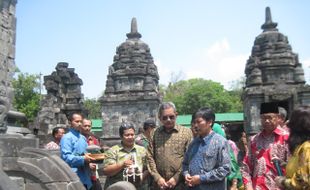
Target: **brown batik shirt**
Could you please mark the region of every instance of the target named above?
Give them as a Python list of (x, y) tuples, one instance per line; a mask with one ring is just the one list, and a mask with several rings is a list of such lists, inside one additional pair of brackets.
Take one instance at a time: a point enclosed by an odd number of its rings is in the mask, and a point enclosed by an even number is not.
[(192, 133), (190, 129), (182, 126), (176, 125), (170, 134), (164, 131), (164, 127), (162, 126), (154, 130), (151, 134), (150, 142), (147, 153), (148, 168), (156, 183), (162, 176), (166, 181), (173, 177), (177, 183), (178, 184), (182, 169), (182, 163), (184, 155), (189, 145), (192, 140)]

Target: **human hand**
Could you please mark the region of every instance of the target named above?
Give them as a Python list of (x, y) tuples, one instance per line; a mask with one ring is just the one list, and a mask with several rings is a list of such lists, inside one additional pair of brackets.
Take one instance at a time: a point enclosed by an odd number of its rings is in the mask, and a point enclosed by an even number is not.
[(129, 159), (128, 159), (124, 161), (122, 166), (124, 167), (122, 168), (126, 168), (132, 165), (133, 165), (133, 160)]
[(283, 176), (277, 176), (275, 179), (276, 184), (279, 188), (283, 189), (284, 188), (283, 183), (285, 179), (285, 177)]
[(190, 184), (191, 179), (192, 181), (192, 176), (189, 175), (191, 174), (186, 174), (185, 177), (185, 184), (189, 186), (189, 187), (193, 186)]
[(95, 161), (95, 158), (92, 158), (90, 155), (90, 153), (85, 153), (84, 156), (84, 160), (86, 163), (90, 163), (91, 161)]
[(157, 182), (157, 185), (161, 188), (159, 189), (163, 189), (163, 190), (168, 188), (168, 184), (166, 182), (164, 178), (160, 178)]
[(238, 185), (238, 180), (234, 178), (233, 180), (232, 178), (232, 183), (230, 187), (230, 190), (238, 190), (237, 183)]
[(89, 163), (89, 166), (92, 171), (95, 171), (96, 169), (96, 164), (94, 163)]
[(192, 177), (192, 178), (190, 182), (190, 185), (193, 186), (199, 185), (201, 183), (200, 178), (200, 176), (199, 175), (195, 175), (193, 176)]
[(167, 181), (167, 183), (169, 189), (173, 189), (176, 185), (176, 181), (173, 177), (171, 178)]

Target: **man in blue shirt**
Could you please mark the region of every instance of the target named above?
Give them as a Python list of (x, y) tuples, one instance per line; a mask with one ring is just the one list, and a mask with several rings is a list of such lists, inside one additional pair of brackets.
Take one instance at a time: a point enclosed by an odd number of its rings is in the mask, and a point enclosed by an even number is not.
[(214, 123), (215, 119), (215, 115), (213, 111), (209, 108), (201, 108), (194, 114), (192, 120), (194, 125), (197, 130), (199, 136), (195, 138), (189, 146), (184, 158), (183, 165), (183, 174), (185, 178), (185, 182), (187, 186), (187, 189), (200, 190), (205, 189), (222, 190), (226, 189), (226, 183), (225, 178), (230, 172), (230, 157), (229, 153), (228, 144), (225, 138), (218, 134), (212, 131), (212, 127)]
[(89, 166), (90, 161), (95, 159), (91, 158), (88, 154), (84, 154), (86, 153), (86, 149), (88, 145), (85, 136), (81, 135), (79, 131), (81, 126), (82, 126), (82, 122), (83, 118), (81, 114), (77, 113), (73, 113), (68, 119), (71, 126), (69, 129), (69, 132), (64, 135), (61, 139), (60, 146), (61, 153), (61, 157), (71, 168), (79, 177), (81, 182), (82, 182), (87, 189), (90, 189), (92, 185), (91, 178), (91, 174)]

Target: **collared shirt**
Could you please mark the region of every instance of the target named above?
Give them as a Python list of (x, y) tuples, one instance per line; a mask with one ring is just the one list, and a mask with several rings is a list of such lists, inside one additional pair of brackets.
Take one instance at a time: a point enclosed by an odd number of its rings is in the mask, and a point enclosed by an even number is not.
[(225, 177), (229, 174), (230, 170), (230, 158), (227, 140), (220, 135), (212, 132), (204, 138), (196, 137), (190, 145), (184, 159), (183, 164), (183, 174), (184, 176), (188, 174), (192, 176), (199, 175), (200, 177), (201, 184), (188, 189), (198, 190), (203, 189), (210, 189), (221, 190), (226, 189), (226, 184)]
[(147, 148), (149, 143), (149, 140), (143, 133), (138, 135), (137, 136), (135, 139), (135, 143), (146, 148)]
[(91, 180), (89, 167), (84, 163), (84, 159), (83, 155), (86, 151), (87, 146), (86, 138), (78, 131), (72, 128), (70, 128), (68, 133), (65, 134), (61, 139), (60, 145), (61, 157), (71, 168), (79, 177), (81, 181), (84, 185), (87, 185), (87, 188), (90, 189), (92, 185)]
[[(273, 160), (275, 158), (281, 162), (287, 162), (289, 154), (287, 142), (289, 133), (278, 126), (273, 132), (271, 136), (265, 137), (262, 132), (252, 137), (249, 152), (245, 157), (243, 161), (241, 169), (243, 178), (243, 182), (245, 186), (252, 185), (254, 189), (261, 190), (267, 190), (271, 189), (275, 190), (279, 190), (274, 180), (276, 176), (278, 176), (277, 170)], [(283, 174), (285, 175), (285, 169), (283, 166), (281, 169)]]
[(48, 150), (56, 150), (60, 149), (60, 146), (56, 143), (53, 141), (51, 141), (45, 145), (44, 148)]
[(89, 136), (85, 136), (87, 140), (87, 144), (90, 145), (98, 145), (99, 147), (100, 144), (96, 137), (93, 135), (87, 135)]
[(310, 189), (310, 141), (306, 141), (301, 145), (300, 145), (295, 149), (294, 154), (290, 158), (286, 166), (286, 172), (287, 170), (285, 184), (284, 182), (285, 189)]
[(161, 177), (167, 180), (173, 177), (178, 184), (182, 169), (182, 163), (184, 155), (189, 145), (192, 140), (192, 133), (190, 129), (182, 126), (176, 125), (171, 133), (166, 133), (163, 126), (162, 126), (152, 131), (150, 141), (148, 148), (147, 156), (148, 162), (148, 168), (156, 183)]
[[(110, 148), (106, 153), (106, 157), (104, 161), (104, 168), (108, 165), (116, 164), (117, 163), (121, 163), (128, 159), (135, 154), (136, 158), (136, 163), (134, 163), (139, 167), (142, 172), (147, 169), (146, 166), (146, 150), (144, 147), (135, 144), (131, 150), (127, 150), (121, 145), (116, 145)], [(123, 175), (124, 169), (119, 172), (113, 176), (108, 176), (106, 180), (105, 187), (106, 188), (111, 185), (119, 181), (123, 181)]]

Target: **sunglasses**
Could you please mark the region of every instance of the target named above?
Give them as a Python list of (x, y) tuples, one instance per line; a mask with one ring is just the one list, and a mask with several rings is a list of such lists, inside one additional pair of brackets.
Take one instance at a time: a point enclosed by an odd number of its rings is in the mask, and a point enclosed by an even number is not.
[(163, 120), (165, 121), (168, 120), (169, 117), (169, 120), (175, 120), (176, 116), (175, 115), (171, 115), (169, 116), (163, 116), (162, 119)]

